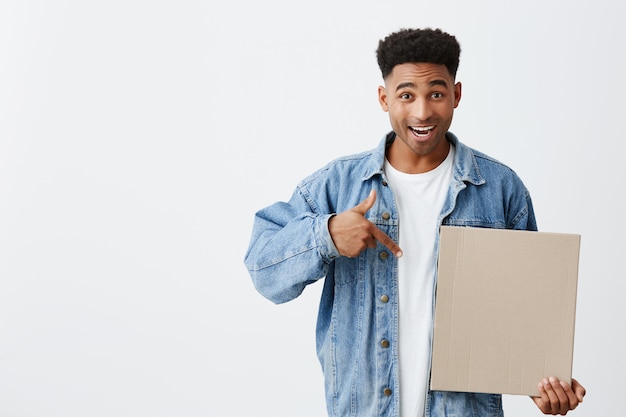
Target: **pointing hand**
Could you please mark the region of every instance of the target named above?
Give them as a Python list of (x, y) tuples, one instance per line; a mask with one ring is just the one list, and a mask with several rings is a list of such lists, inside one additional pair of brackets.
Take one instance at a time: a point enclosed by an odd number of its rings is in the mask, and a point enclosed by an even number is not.
[(367, 248), (375, 248), (378, 241), (388, 248), (394, 255), (398, 257), (402, 256), (402, 252), (399, 246), (386, 234), (375, 225), (365, 218), (365, 214), (374, 204), (376, 200), (376, 193), (373, 189), (367, 198), (353, 208), (332, 217), (329, 221), (329, 230), (334, 243), (341, 255), (349, 257), (354, 257), (358, 256), (360, 252)]

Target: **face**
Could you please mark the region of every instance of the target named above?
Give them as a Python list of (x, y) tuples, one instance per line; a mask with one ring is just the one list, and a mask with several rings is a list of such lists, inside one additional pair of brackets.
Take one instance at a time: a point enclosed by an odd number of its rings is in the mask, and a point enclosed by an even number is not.
[(424, 172), (434, 168), (447, 156), (449, 145), (445, 137), (452, 121), (454, 109), (458, 106), (461, 96), (461, 83), (456, 83), (444, 65), (428, 63), (406, 63), (395, 66), (385, 80), (385, 86), (378, 89), (379, 99), (382, 109), (388, 112), (392, 128), (396, 134), (396, 139), (390, 147), (387, 156), (394, 167), (407, 172)]

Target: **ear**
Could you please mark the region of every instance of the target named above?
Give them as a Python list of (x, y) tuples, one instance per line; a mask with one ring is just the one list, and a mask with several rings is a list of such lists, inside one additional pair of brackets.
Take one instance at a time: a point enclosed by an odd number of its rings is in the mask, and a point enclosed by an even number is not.
[(458, 108), (457, 107), (460, 101), (462, 93), (462, 86), (461, 82), (457, 82), (454, 87), (454, 108)]
[(383, 111), (386, 112), (388, 111), (388, 104), (387, 100), (388, 98), (387, 96), (385, 87), (379, 85), (378, 90), (378, 94), (379, 104), (380, 104)]

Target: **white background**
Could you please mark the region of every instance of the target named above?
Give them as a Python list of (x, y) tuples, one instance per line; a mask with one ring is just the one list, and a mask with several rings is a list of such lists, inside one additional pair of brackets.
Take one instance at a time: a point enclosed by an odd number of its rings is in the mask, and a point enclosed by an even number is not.
[[(321, 283), (310, 286), (298, 300), (277, 307), (255, 292), (242, 263), (256, 209), (289, 197), (298, 180), (335, 157), (374, 147), (390, 125), (377, 104), (376, 89), (381, 82), (374, 53), (379, 39), (400, 27), (440, 27), (457, 36), (463, 46), (459, 76), (464, 92), (451, 129), (462, 141), (507, 163), (522, 177), (532, 193), (541, 230), (582, 234), (574, 366), (575, 375), (589, 390), (575, 416), (618, 416), (623, 395), (625, 314), (623, 132), (626, 62), (624, 8), (617, 0), (545, 1), (319, 1), (307, 3), (283, 0), (224, 2), (180, 0), (36, 1), (0, 1), (0, 417), (198, 416), (316, 417), (325, 415), (322, 376), (315, 354), (314, 329)], [(528, 397), (505, 397), (507, 417), (540, 415)]]

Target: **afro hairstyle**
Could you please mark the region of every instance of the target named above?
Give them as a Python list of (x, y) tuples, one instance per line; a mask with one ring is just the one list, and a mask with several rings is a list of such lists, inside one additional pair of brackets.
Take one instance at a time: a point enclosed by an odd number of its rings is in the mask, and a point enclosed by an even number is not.
[(445, 65), (450, 74), (455, 78), (459, 63), (460, 53), (460, 46), (455, 37), (438, 29), (425, 28), (427, 29), (402, 29), (389, 35), (380, 41), (376, 53), (379, 67), (384, 80), (390, 74), (395, 66), (406, 63), (429, 63)]

